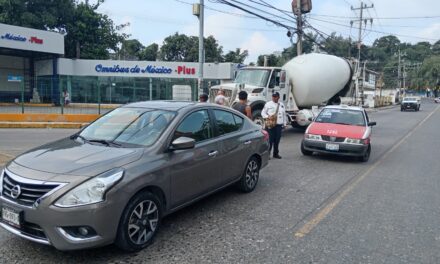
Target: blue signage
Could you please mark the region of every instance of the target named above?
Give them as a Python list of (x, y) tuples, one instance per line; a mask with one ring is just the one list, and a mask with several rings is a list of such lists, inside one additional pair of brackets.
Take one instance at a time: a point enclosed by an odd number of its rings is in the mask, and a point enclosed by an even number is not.
[(21, 82), (22, 80), (22, 76), (8, 75), (8, 82)]
[(20, 35), (16, 35), (9, 33), (6, 34), (2, 36), (1, 35), (1, 39), (4, 39), (16, 41), (24, 42), (28, 39), (27, 38)]
[(104, 66), (101, 64), (99, 64), (95, 66), (95, 71), (99, 73), (137, 73), (137, 74), (141, 73), (162, 74), (170, 74), (174, 71), (170, 68), (164, 67), (157, 67), (152, 65), (148, 65), (148, 66), (144, 68), (140, 68), (137, 64), (135, 67), (123, 67), (119, 65), (115, 65), (108, 67), (109, 66)]

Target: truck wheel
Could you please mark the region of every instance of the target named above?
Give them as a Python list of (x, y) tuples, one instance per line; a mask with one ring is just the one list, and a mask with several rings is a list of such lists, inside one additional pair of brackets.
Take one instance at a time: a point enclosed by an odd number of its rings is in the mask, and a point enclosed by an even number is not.
[(304, 146), (303, 141), (301, 144), (301, 151), (303, 155), (307, 156), (311, 156), (313, 153), (314, 152), (305, 149)]
[(261, 111), (259, 108), (258, 110), (254, 110), (252, 113), (252, 119), (254, 123), (259, 125), (263, 127), (264, 121), (261, 115)]

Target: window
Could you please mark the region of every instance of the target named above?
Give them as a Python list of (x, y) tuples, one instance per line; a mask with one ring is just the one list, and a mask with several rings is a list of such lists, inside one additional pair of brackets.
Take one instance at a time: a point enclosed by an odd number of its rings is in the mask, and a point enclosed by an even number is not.
[(133, 145), (148, 146), (156, 142), (159, 137), (168, 126), (168, 125), (174, 117), (176, 113), (171, 111), (142, 108), (120, 107), (105, 115), (86, 128), (81, 132), (81, 136), (88, 140), (102, 140), (113, 141), (118, 143), (135, 144)]
[(218, 110), (214, 110), (214, 113), (218, 130), (217, 135), (217, 136), (222, 135), (236, 131), (240, 129), (243, 122), (242, 118), (231, 113), (226, 111)]
[(350, 125), (365, 126), (365, 122), (364, 115), (362, 111), (354, 110), (342, 109), (338, 109), (324, 108), (315, 120), (315, 122), (329, 123), (346, 125)]
[(181, 137), (186, 137), (193, 138), (197, 142), (198, 142), (212, 138), (212, 131), (209, 116), (207, 110), (202, 110), (195, 112), (186, 117), (178, 127), (175, 132), (173, 138), (174, 139)]

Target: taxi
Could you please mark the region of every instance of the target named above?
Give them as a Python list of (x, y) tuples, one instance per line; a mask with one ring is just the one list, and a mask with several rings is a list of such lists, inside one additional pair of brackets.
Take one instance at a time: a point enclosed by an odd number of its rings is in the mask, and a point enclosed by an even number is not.
[(335, 106), (328, 106), (324, 107), (308, 127), (301, 144), (301, 151), (303, 155), (311, 156), (314, 152), (343, 156), (351, 156), (355, 157), (359, 160), (365, 162), (369, 160), (371, 149), (370, 138), (372, 130), (372, 126), (376, 126), (376, 122), (370, 122), (367, 113), (363, 108), (359, 107), (340, 105)]

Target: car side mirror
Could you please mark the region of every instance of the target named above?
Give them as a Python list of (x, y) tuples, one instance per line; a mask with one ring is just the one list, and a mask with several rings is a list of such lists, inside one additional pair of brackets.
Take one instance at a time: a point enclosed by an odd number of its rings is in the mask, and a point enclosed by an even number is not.
[(313, 121), (313, 119), (314, 118), (310, 117), (309, 116), (308, 121)]
[(368, 122), (368, 126), (376, 126), (377, 123), (375, 122)]
[(184, 137), (180, 137), (176, 139), (171, 143), (170, 150), (179, 150), (190, 149), (195, 147), (195, 140), (192, 138)]

